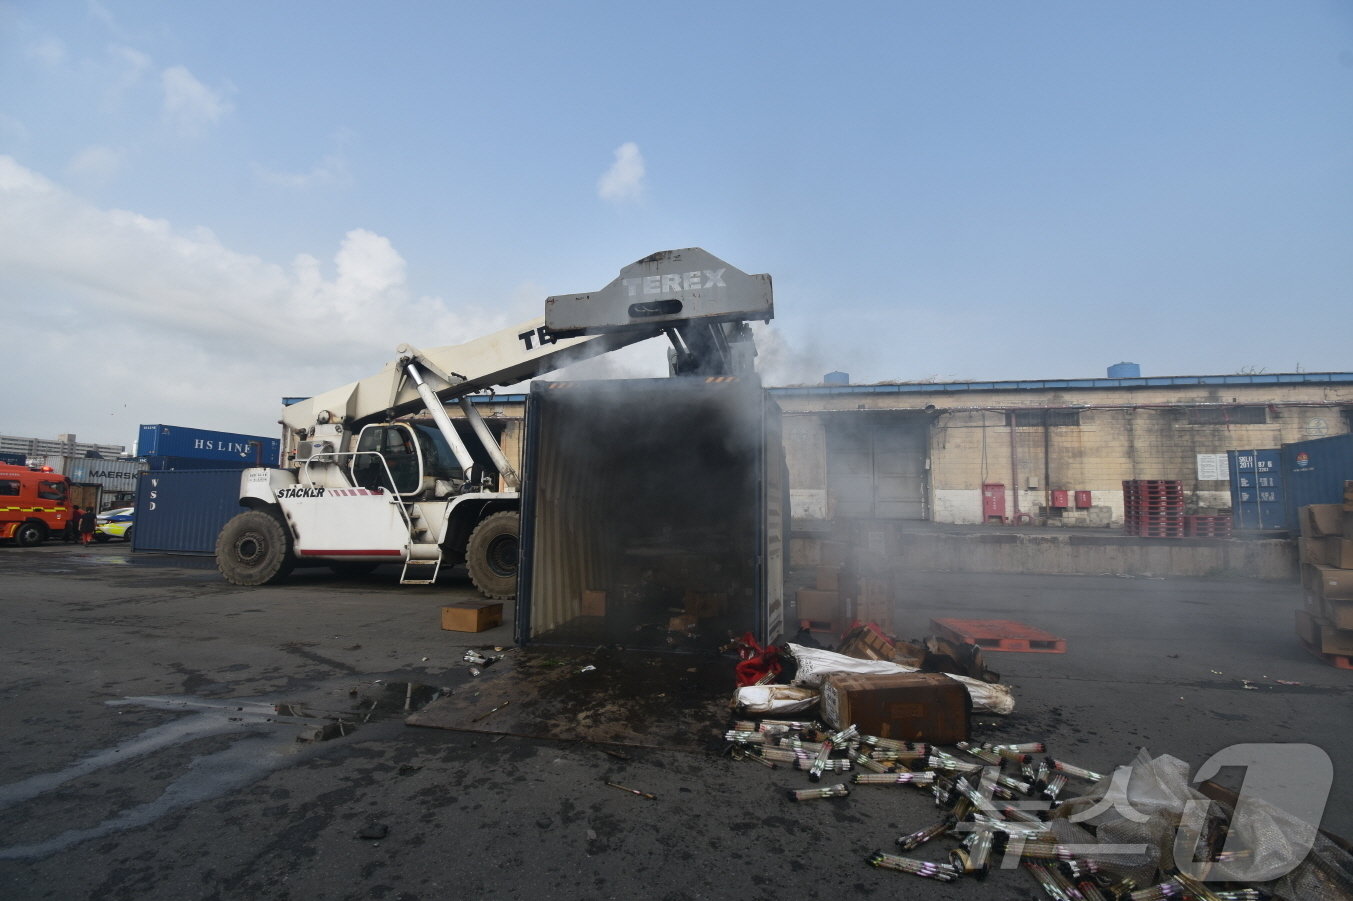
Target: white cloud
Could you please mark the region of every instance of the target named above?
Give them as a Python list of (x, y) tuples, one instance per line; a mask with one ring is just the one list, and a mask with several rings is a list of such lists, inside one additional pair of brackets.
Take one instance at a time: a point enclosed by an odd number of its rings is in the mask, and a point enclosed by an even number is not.
[(232, 106), (223, 91), (215, 91), (203, 84), (184, 67), (175, 66), (164, 70), (162, 77), (164, 96), (163, 112), (166, 119), (179, 134), (188, 137), (196, 137), (218, 122), (231, 111)]
[[(207, 229), (190, 230), (128, 211), (97, 208), (7, 156), (0, 156), (0, 296), (26, 313), (10, 320), (6, 363), (11, 372), (42, 372), (49, 390), (29, 402), (12, 396), (6, 404), (6, 431), (37, 437), (73, 431), (90, 440), (129, 444), (139, 423), (162, 423), (273, 435), (281, 396), (314, 394), (378, 371), (402, 342), (431, 346), (459, 343), (510, 324), (485, 308), (453, 310), (440, 298), (416, 296), (408, 287), (405, 261), (387, 238), (360, 228), (346, 233), (328, 263), (308, 254), (283, 265), (229, 249)], [(78, 352), (84, 361), (79, 365), (54, 365)]]
[(67, 165), (67, 173), (73, 177), (93, 181), (104, 181), (110, 178), (120, 170), (123, 162), (123, 153), (116, 149), (101, 145), (91, 145), (78, 152)]
[(644, 194), (645, 162), (637, 145), (633, 142), (627, 142), (616, 149), (614, 162), (598, 181), (598, 196), (602, 199), (611, 202), (624, 202), (637, 200)]

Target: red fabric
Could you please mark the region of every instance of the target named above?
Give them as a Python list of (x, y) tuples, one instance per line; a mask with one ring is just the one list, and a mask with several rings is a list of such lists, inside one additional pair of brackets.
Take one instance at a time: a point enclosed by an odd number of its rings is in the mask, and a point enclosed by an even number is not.
[(782, 670), (778, 648), (773, 645), (762, 648), (751, 633), (746, 633), (738, 643), (739, 663), (735, 665), (736, 685), (740, 687), (772, 681)]

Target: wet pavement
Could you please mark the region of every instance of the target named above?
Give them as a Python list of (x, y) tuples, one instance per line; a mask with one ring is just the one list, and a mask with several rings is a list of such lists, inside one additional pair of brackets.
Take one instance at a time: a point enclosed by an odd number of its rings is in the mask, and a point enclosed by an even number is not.
[[(510, 624), (475, 635), (440, 630), (440, 606), (475, 596), (467, 580), (449, 572), (438, 586), (399, 586), (390, 567), (357, 579), (304, 569), (283, 586), (251, 590), (230, 586), (200, 559), (131, 555), (123, 544), (0, 549), (0, 589), (8, 619), (0, 647), (0, 897), (8, 899), (424, 899), (484, 896), (512, 899), (875, 897), (1025, 899), (1037, 891), (1026, 873), (997, 870), (986, 882), (936, 883), (868, 867), (867, 855), (938, 819), (929, 797), (907, 788), (859, 789), (846, 799), (793, 803), (784, 791), (808, 786), (805, 774), (728, 759), (692, 741), (667, 749), (405, 725), (405, 714), (441, 697), (489, 708), (463, 658), (466, 649), (511, 646)], [(1017, 709), (1009, 717), (977, 716), (976, 739), (1045, 741), (1057, 757), (1101, 772), (1129, 762), (1141, 747), (1198, 765), (1223, 747), (1242, 742), (1310, 742), (1324, 749), (1334, 761), (1335, 783), (1323, 825), (1353, 836), (1353, 752), (1347, 744), (1353, 673), (1328, 667), (1300, 648), (1292, 634), (1298, 586), (1239, 581), (913, 573), (905, 580), (895, 618), (902, 636), (924, 635), (933, 616), (1018, 620), (1066, 638), (1066, 654), (988, 654), (988, 662), (1015, 691)], [(654, 718), (662, 704), (649, 697), (642, 712)], [(709, 722), (705, 739), (716, 738), (726, 723)]]

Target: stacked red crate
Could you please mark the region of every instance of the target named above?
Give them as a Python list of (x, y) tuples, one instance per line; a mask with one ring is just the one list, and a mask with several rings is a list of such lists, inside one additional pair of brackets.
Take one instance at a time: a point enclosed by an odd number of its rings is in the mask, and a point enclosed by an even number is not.
[(1230, 538), (1232, 533), (1232, 517), (1228, 515), (1187, 515), (1185, 519), (1185, 533), (1187, 537), (1210, 538)]
[(1185, 536), (1184, 495), (1181, 481), (1157, 480), (1123, 480), (1124, 502), (1124, 525), (1127, 534), (1142, 537), (1169, 538), (1181, 538)]

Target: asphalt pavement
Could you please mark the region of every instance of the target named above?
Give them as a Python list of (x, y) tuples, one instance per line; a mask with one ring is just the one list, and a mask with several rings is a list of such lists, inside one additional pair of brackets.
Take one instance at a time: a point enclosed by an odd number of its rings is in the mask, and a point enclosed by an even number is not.
[[(123, 543), (95, 546), (0, 547), (0, 594), (9, 619), (0, 643), (0, 898), (15, 899), (533, 899), (969, 898), (1002, 901), (1039, 897), (1027, 873), (999, 868), (986, 880), (944, 884), (869, 867), (867, 855), (940, 818), (928, 795), (905, 787), (859, 787), (847, 798), (793, 803), (786, 790), (809, 787), (805, 774), (731, 759), (694, 742), (673, 750), (406, 726), (406, 712), (447, 691), (460, 698), (476, 690), (463, 652), (512, 645), (510, 623), (478, 635), (440, 630), (440, 606), (477, 597), (468, 582), (453, 571), (436, 586), (399, 586), (393, 567), (357, 578), (304, 569), (280, 586), (246, 590), (227, 584), (203, 559), (131, 554)], [(1012, 715), (976, 717), (976, 740), (1043, 740), (1053, 755), (1102, 773), (1132, 761), (1139, 751), (1180, 758), (1194, 770), (1216, 752), (1239, 743), (1310, 743), (1330, 755), (1335, 777), (1322, 826), (1343, 836), (1353, 835), (1353, 747), (1348, 743), (1353, 673), (1327, 666), (1296, 643), (1293, 621), (1301, 590), (1286, 582), (908, 573), (894, 617), (903, 637), (926, 635), (933, 617), (1017, 620), (1065, 638), (1066, 653), (990, 653), (987, 660), (1016, 694)], [(726, 724), (709, 722), (710, 749)]]

